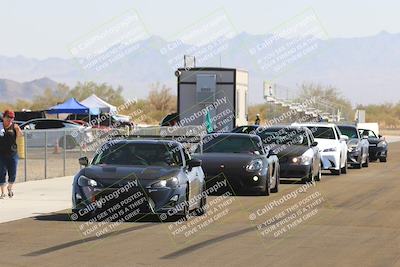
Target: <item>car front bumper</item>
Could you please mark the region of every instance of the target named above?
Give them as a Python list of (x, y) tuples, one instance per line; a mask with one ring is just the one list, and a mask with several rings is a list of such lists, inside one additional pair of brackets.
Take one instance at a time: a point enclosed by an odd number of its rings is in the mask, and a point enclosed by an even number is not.
[(373, 146), (369, 146), (369, 157), (372, 159), (385, 158), (387, 155), (387, 147), (381, 147)]
[(325, 170), (334, 170), (332, 169), (338, 170), (340, 167), (340, 158), (339, 153), (335, 152), (321, 152), (321, 157), (322, 169)]
[(264, 190), (267, 181), (266, 176), (266, 172), (249, 172), (228, 170), (224, 170), (219, 173), (206, 173), (206, 179), (205, 177), (207, 188), (209, 188), (218, 182), (226, 180), (227, 184), (226, 185), (228, 189), (232, 189), (235, 191), (245, 190), (248, 191), (259, 191)]
[(116, 194), (119, 188), (94, 188), (75, 186), (73, 192), (73, 210), (81, 216), (106, 211), (110, 214), (121, 213), (123, 209), (125, 214), (127, 210), (139, 214), (161, 214), (165, 213), (169, 215), (176, 215), (181, 214), (184, 210), (184, 206), (187, 205), (186, 186), (180, 186), (173, 188), (143, 188), (139, 186), (128, 190), (120, 194)]
[(310, 174), (311, 170), (311, 166), (309, 165), (298, 165), (286, 163), (280, 163), (281, 168), (280, 171), (280, 177), (283, 178), (307, 178)]
[(353, 164), (351, 165), (358, 164), (362, 161), (360, 159), (361, 155), (361, 151), (348, 151), (347, 155), (348, 153), (347, 160), (348, 164)]

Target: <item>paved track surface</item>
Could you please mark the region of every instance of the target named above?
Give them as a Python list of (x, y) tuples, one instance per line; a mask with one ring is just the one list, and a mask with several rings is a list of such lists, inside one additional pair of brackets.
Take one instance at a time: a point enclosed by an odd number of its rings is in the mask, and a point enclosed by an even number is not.
[[(267, 197), (259, 196), (238, 196), (221, 199), (216, 196), (209, 197), (210, 208), (209, 215), (192, 219), (185, 224), (176, 225), (172, 222), (160, 223), (157, 218), (144, 219), (139, 222), (130, 222), (117, 225), (104, 235), (87, 234), (78, 229), (86, 229), (83, 222), (71, 222), (68, 210), (50, 214), (38, 214), (36, 217), (0, 224), (0, 239), (1, 255), (0, 266), (400, 266), (400, 143), (392, 143), (390, 147), (389, 161), (385, 163), (371, 163), (369, 168), (364, 168), (360, 170), (350, 169), (348, 174), (340, 176), (324, 175), (322, 181), (293, 197), (293, 193), (303, 184), (288, 182), (281, 184), (279, 193)], [(276, 200), (282, 203), (263, 213), (262, 208)], [(172, 230), (183, 229), (183, 225), (188, 227), (179, 234)], [(257, 225), (267, 221), (258, 231)], [(256, 215), (253, 221), (248, 219), (252, 214)]]

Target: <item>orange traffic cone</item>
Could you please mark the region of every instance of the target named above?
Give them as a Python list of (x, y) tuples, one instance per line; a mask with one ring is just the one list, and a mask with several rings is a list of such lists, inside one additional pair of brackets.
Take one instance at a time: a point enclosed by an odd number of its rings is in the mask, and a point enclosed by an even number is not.
[(57, 154), (61, 153), (61, 149), (59, 145), (59, 141), (57, 140), (55, 144), (53, 154)]

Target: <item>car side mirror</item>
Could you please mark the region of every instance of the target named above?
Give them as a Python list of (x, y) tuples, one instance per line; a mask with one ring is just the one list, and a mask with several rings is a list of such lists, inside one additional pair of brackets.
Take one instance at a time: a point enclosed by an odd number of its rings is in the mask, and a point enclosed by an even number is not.
[(349, 137), (345, 135), (341, 135), (340, 138), (340, 140), (347, 141), (349, 140)]
[(379, 134), (378, 137), (380, 138), (384, 137), (383, 136)]
[(189, 162), (188, 160), (188, 164), (187, 164), (190, 169), (194, 167), (200, 167), (202, 164), (202, 160), (193, 158), (193, 160), (192, 158)]
[(317, 146), (318, 144), (319, 143), (315, 141), (310, 145), (313, 147)]
[(89, 161), (87, 157), (82, 157), (80, 158), (79, 159), (79, 163), (82, 167), (83, 166), (87, 167), (89, 165)]

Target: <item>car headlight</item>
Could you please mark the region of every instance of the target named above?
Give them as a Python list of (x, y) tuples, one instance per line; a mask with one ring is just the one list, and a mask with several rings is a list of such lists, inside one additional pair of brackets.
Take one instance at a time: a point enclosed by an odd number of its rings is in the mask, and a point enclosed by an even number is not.
[(263, 165), (263, 163), (261, 159), (254, 159), (256, 160), (252, 160), (246, 167), (246, 170), (250, 172), (256, 171), (262, 169)]
[(172, 188), (177, 186), (179, 183), (179, 181), (177, 177), (172, 177), (168, 179), (161, 180), (151, 185), (152, 188), (164, 188), (168, 187)]
[(337, 150), (337, 148), (335, 147), (331, 148), (328, 148), (323, 150), (323, 152), (336, 152)]
[(294, 164), (303, 165), (307, 165), (311, 164), (312, 160), (312, 157), (308, 155), (304, 155), (304, 153), (302, 156), (296, 157), (291, 158), (291, 163)]
[(348, 146), (348, 151), (351, 152), (359, 152), (360, 150), (360, 148), (356, 145), (351, 145), (353, 146)]
[(86, 186), (92, 187), (96, 187), (98, 185), (96, 181), (92, 179), (86, 177), (82, 175), (78, 178), (78, 185), (82, 187), (88, 187)]
[(385, 141), (382, 141), (378, 143), (377, 146), (378, 147), (385, 147), (387, 145)]

